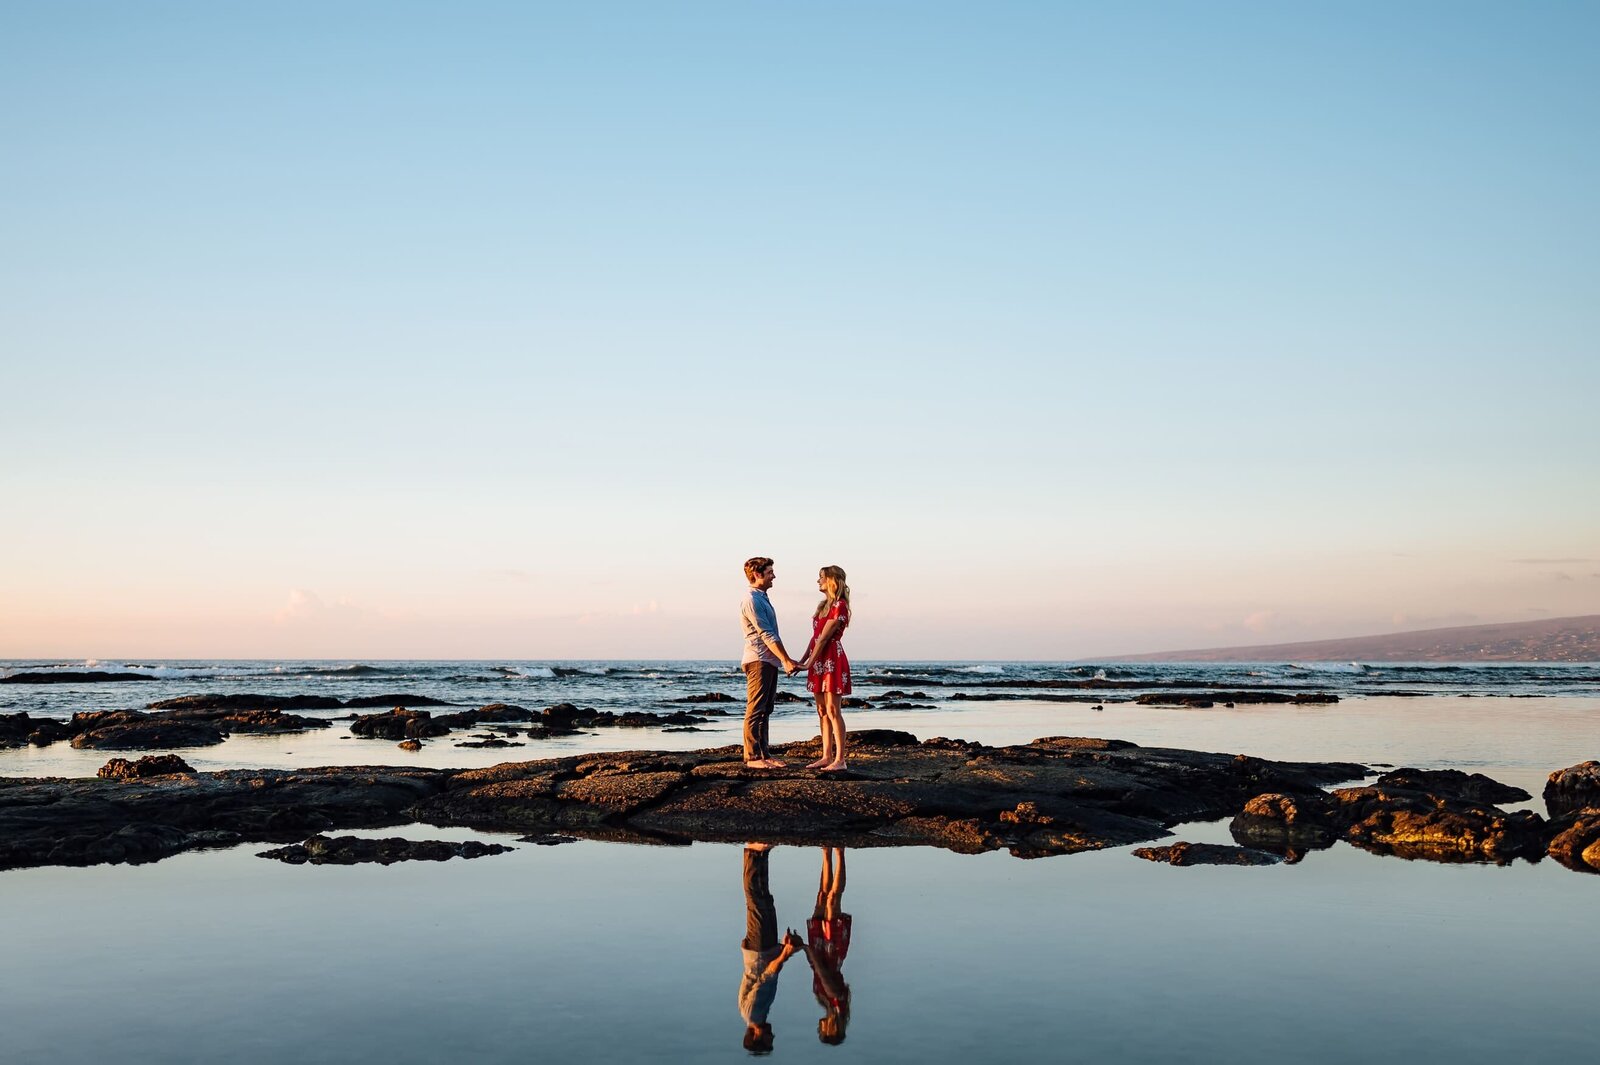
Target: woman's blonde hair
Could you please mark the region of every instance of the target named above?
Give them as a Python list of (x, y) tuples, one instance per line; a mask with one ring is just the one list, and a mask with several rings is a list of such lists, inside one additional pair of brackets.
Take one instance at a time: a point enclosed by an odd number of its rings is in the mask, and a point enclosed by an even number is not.
[[(846, 581), (846, 572), (838, 566), (823, 566), (820, 571), (820, 575), (833, 580), (837, 598), (848, 604), (850, 599), (850, 591)], [(820, 617), (827, 609), (832, 601), (826, 595), (819, 603), (813, 617)]]

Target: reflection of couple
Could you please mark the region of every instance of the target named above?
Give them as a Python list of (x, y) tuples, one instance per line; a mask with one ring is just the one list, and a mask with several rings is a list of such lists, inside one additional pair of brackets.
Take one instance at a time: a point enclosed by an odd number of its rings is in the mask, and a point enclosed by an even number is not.
[(747, 676), (747, 704), (743, 736), (744, 763), (751, 768), (780, 768), (786, 763), (771, 756), (768, 740), (769, 721), (777, 691), (777, 672), (781, 667), (789, 676), (802, 669), (807, 670), (807, 689), (814, 694), (821, 727), (821, 756), (805, 768), (830, 771), (846, 769), (846, 750), (841, 698), (851, 692), (849, 664), (840, 640), (851, 619), (845, 571), (836, 566), (825, 566), (818, 574), (818, 588), (824, 595), (813, 616), (813, 637), (801, 660), (790, 658), (779, 636), (776, 616), (766, 592), (775, 581), (773, 559), (755, 556), (743, 564), (749, 588), (740, 606), (745, 646), (740, 663)]
[(747, 909), (746, 934), (743, 941), (744, 971), (739, 990), (739, 1007), (746, 1024), (743, 1046), (754, 1054), (771, 1052), (775, 1035), (767, 1018), (777, 990), (777, 978), (784, 964), (796, 953), (804, 953), (813, 971), (813, 993), (824, 1012), (817, 1025), (820, 1041), (837, 1045), (844, 1040), (850, 1016), (850, 989), (840, 970), (849, 946), (852, 918), (840, 909), (845, 882), (844, 848), (825, 848), (816, 902), (804, 941), (791, 927), (779, 943), (775, 907), (768, 883), (768, 844), (754, 843), (745, 846), (743, 857), (743, 878)]

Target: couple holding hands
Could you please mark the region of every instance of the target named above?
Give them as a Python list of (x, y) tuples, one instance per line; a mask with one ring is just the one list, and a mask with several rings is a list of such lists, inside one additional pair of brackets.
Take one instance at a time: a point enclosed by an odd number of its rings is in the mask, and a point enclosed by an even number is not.
[(747, 703), (743, 733), (744, 764), (752, 768), (780, 768), (787, 764), (771, 756), (768, 740), (769, 721), (777, 691), (777, 673), (780, 668), (788, 675), (807, 670), (807, 689), (814, 694), (821, 727), (821, 756), (805, 768), (832, 772), (846, 768), (845, 728), (842, 717), (842, 697), (851, 693), (849, 663), (839, 639), (850, 621), (849, 592), (844, 569), (827, 565), (819, 571), (817, 586), (824, 596), (813, 614), (813, 636), (804, 655), (798, 661), (787, 653), (779, 635), (776, 617), (767, 594), (775, 579), (773, 559), (758, 556), (744, 562), (744, 571), (749, 587), (740, 605), (745, 648), (740, 662), (747, 678)]

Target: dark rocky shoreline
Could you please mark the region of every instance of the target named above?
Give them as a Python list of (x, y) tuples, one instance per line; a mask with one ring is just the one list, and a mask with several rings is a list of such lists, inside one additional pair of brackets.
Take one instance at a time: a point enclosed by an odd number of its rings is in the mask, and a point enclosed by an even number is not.
[[(967, 853), (1006, 849), (1020, 858), (1062, 854), (1161, 840), (1175, 824), (1233, 817), (1233, 835), (1247, 848), (1297, 860), (1304, 852), (1344, 840), (1375, 852), (1446, 861), (1506, 862), (1552, 855), (1575, 869), (1600, 870), (1600, 762), (1554, 773), (1545, 796), (1553, 818), (1497, 808), (1526, 794), (1481, 777), (1400, 769), (1364, 786), (1324, 790), (1371, 774), (1358, 764), (1279, 762), (1238, 755), (1143, 747), (1117, 740), (1053, 737), (1005, 748), (879, 729), (854, 732), (850, 771), (824, 775), (797, 767), (816, 751), (815, 741), (779, 748), (795, 768), (751, 771), (735, 746), (684, 752), (641, 751), (577, 755), (468, 770), (347, 767), (195, 773), (173, 756), (110, 763), (99, 779), (0, 779), (0, 868), (157, 860), (186, 850), (248, 841), (299, 843), (315, 832), (416, 823), (659, 843), (749, 840), (853, 846), (931, 845)], [(1259, 858), (1183, 844), (1158, 854), (1179, 865), (1213, 860), (1259, 864)]]

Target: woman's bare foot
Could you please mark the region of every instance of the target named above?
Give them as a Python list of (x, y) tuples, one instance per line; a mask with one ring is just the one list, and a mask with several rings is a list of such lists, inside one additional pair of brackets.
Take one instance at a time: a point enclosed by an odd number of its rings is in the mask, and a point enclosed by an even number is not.
[(818, 767), (820, 771), (839, 771), (847, 769), (847, 763), (843, 760), (836, 760), (825, 765)]
[(807, 764), (805, 768), (809, 770), (814, 770), (822, 768), (829, 763), (829, 759), (824, 758), (820, 758)]

